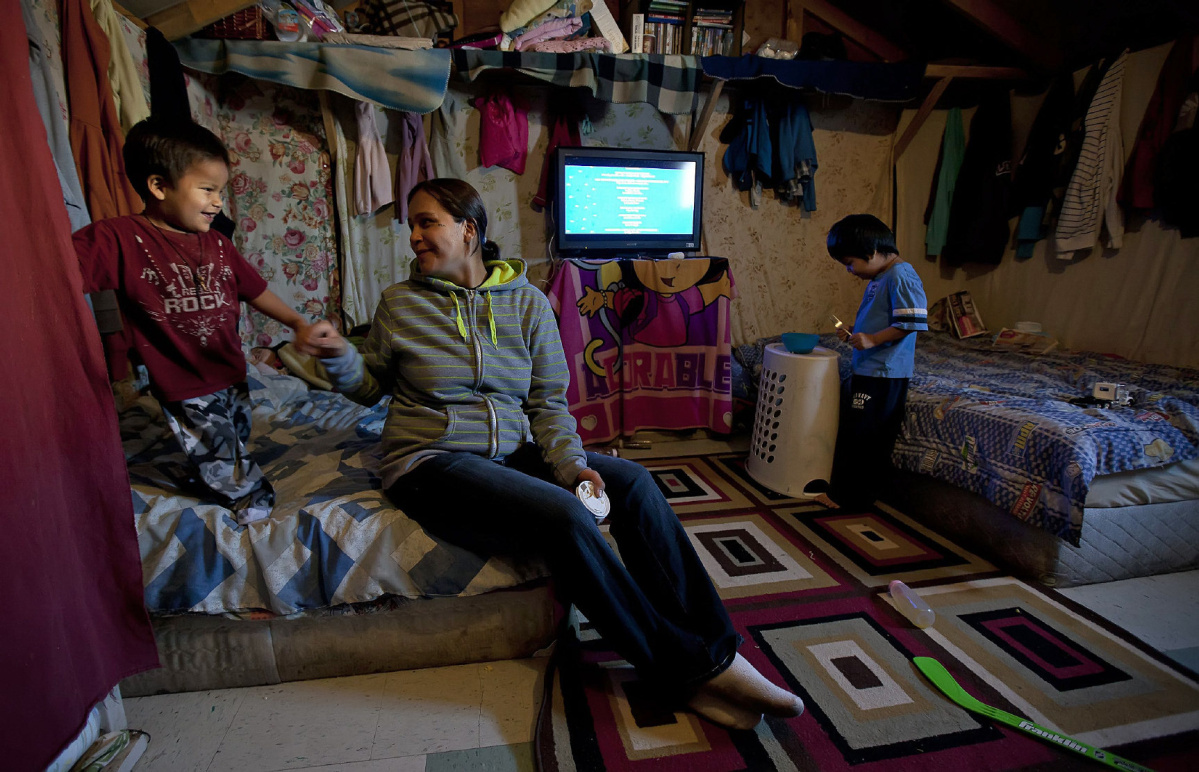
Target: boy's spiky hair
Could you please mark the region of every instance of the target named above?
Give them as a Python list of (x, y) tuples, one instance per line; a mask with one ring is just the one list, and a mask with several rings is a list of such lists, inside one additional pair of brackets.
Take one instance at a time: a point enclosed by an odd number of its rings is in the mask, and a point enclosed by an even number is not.
[(876, 217), (868, 214), (854, 214), (843, 218), (832, 226), (827, 236), (827, 249), (833, 259), (840, 261), (850, 258), (868, 259), (877, 252), (885, 255), (898, 253), (894, 234), (889, 227)]
[(219, 138), (209, 130), (191, 121), (169, 120), (152, 117), (141, 121), (132, 127), (126, 137), (123, 152), (126, 174), (137, 193), (147, 202), (151, 197), (146, 182), (150, 176), (160, 175), (175, 184), (193, 164), (206, 160), (220, 160), (228, 166), (231, 160), (227, 150)]

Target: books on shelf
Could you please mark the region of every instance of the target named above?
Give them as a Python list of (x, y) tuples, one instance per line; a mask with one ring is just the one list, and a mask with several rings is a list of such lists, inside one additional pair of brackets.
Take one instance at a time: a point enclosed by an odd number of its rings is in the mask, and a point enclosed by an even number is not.
[(712, 7), (706, 3), (697, 3), (686, 0), (650, 0), (639, 5), (643, 12), (631, 14), (629, 47), (632, 52), (650, 54), (693, 54), (698, 56), (729, 55), (736, 49), (735, 11), (727, 5)]

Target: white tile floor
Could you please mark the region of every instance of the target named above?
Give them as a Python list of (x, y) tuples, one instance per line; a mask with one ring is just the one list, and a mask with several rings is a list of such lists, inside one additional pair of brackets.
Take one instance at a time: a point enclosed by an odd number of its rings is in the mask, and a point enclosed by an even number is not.
[[(319, 770), (323, 772), (447, 772), (451, 770), (533, 772), (533, 730), (543, 685), (546, 659), (526, 659), (266, 686), (126, 699), (125, 704), (130, 726), (150, 733), (150, 745), (135, 772), (270, 772), (274, 770)], [(1199, 671), (1199, 570), (1063, 590), (1063, 594), (1126, 629), (1183, 664)], [(730, 445), (701, 439), (682, 444), (656, 441), (653, 448), (622, 454), (642, 458), (716, 452)]]

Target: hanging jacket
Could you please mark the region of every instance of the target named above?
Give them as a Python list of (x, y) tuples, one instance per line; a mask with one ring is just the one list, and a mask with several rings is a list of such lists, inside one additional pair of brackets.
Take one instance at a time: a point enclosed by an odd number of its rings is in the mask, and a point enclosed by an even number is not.
[(937, 171), (937, 180), (932, 203), (926, 218), (926, 255), (937, 257), (942, 253), (948, 234), (951, 207), (965, 149), (965, 138), (962, 119), (961, 109), (953, 106), (948, 113)]
[(1060, 174), (1059, 167), (1074, 116), (1074, 92), (1072, 76), (1067, 73), (1057, 78), (1051, 86), (1035, 119), (1016, 170), (1013, 193), (1013, 214), (1019, 214), (1016, 257), (1028, 258), (1033, 255), (1036, 243), (1048, 235), (1048, 206), (1054, 194), (1054, 185)]
[(982, 103), (972, 119), (968, 142), (956, 184), (951, 209), (947, 239), (942, 251), (942, 258), (948, 266), (959, 266), (967, 263), (998, 264), (1004, 252), (1010, 231), (1008, 217), (1011, 176), (1011, 123), (1010, 98), (1007, 89), (999, 89)]
[(1187, 36), (1176, 42), (1165, 60), (1153, 95), (1143, 116), (1133, 150), (1125, 167), (1122, 187), (1117, 200), (1128, 209), (1145, 211), (1154, 209), (1153, 181), (1158, 155), (1174, 130), (1179, 111), (1187, 91), (1187, 82), (1192, 72), (1190, 64), (1194, 36)]
[(355, 114), (358, 130), (358, 141), (354, 164), (353, 197), (354, 215), (371, 214), (394, 201), (395, 194), (390, 178), (390, 169), (385, 149), (380, 136), (375, 118), (374, 107), (371, 103), (359, 101), (355, 105)]
[(1123, 169), (1123, 146), (1120, 128), (1120, 113), (1125, 63), (1129, 54), (1126, 50), (1109, 66), (1086, 114), (1084, 137), (1078, 163), (1069, 183), (1058, 220), (1055, 238), (1059, 258), (1072, 259), (1074, 251), (1091, 249), (1097, 243), (1101, 225), (1105, 226), (1109, 236), (1106, 246), (1118, 249), (1122, 244), (1123, 216), (1116, 199)]
[(394, 195), (396, 216), (402, 223), (407, 221), (409, 192), (420, 182), (434, 178), (433, 164), (425, 138), (423, 120), (419, 114), (405, 112), (400, 114), (401, 124), (402, 146), (397, 160)]
[(816, 211), (816, 198), (814, 177), (818, 164), (813, 137), (810, 115), (804, 103), (796, 97), (775, 105), (777, 115), (771, 115), (772, 143), (775, 150), (773, 181), (779, 200), (800, 204), (806, 212)]
[(770, 177), (773, 152), (766, 110), (766, 99), (756, 95), (750, 95), (741, 102), (732, 119), (721, 133), (719, 140), (728, 145), (722, 160), (723, 167), (739, 191), (749, 191)]
[(86, 0), (64, 0), (61, 6), (62, 48), (64, 70), (70, 113), (69, 137), (83, 193), (93, 221), (140, 212), (143, 207), (140, 198), (126, 177), (122, 156), (124, 138), (108, 78), (110, 47), (108, 39), (96, 21)]
[(382, 437), (383, 462), (381, 472), (385, 489), (427, 456), (442, 452), (467, 452), (493, 459), (506, 457), (532, 437), (560, 483), (570, 487), (587, 463), (566, 399), (569, 376), (555, 319), (545, 294), (528, 283), (522, 260), (486, 262), (490, 275), (478, 289), (466, 289), (442, 279), (418, 275), (414, 264), (413, 278), (385, 289), (361, 354), (352, 348), (340, 357), (324, 360), (335, 389), (361, 404), (372, 405), (388, 394), (392, 397)]

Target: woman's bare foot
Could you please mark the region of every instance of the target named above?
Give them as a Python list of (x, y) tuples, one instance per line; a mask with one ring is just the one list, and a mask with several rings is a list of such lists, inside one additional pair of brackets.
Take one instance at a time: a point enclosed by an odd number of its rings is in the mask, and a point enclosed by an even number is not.
[(713, 693), (701, 691), (688, 701), (687, 706), (693, 712), (718, 725), (729, 729), (744, 730), (751, 730), (763, 719), (762, 712), (748, 709), (727, 701)]
[(802, 700), (792, 693), (773, 684), (754, 668), (739, 652), (730, 667), (718, 675), (699, 686), (698, 693), (706, 693), (754, 712), (783, 717), (800, 716), (804, 708)]
[(815, 496), (813, 500), (826, 507), (832, 509), (837, 509), (841, 507), (824, 493), (820, 493)]

